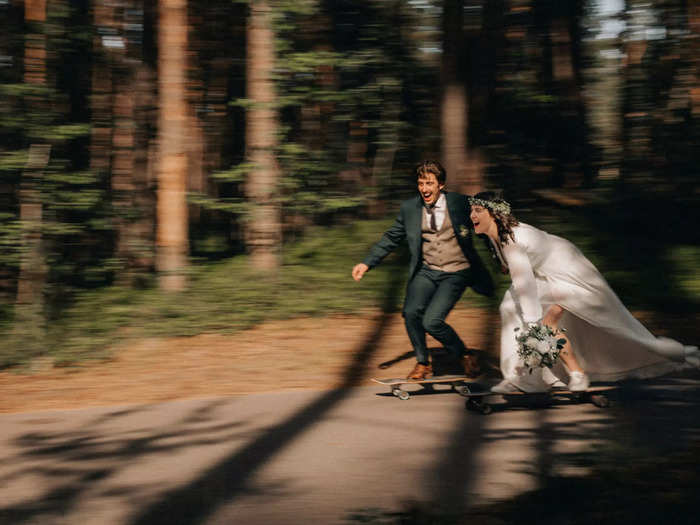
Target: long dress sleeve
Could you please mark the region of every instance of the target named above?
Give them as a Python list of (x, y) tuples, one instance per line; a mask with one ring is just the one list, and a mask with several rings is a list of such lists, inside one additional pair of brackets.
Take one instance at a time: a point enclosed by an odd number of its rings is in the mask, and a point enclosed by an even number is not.
[(524, 247), (517, 242), (511, 241), (503, 246), (502, 250), (507, 262), (513, 286), (515, 298), (520, 307), (522, 318), (524, 323), (533, 323), (539, 321), (542, 317), (542, 308), (538, 296), (537, 284), (531, 263)]
[[(566, 336), (579, 363), (593, 381), (612, 381), (630, 377), (643, 378), (653, 377), (688, 367), (696, 368), (700, 366), (700, 351), (694, 346), (689, 346), (668, 338), (656, 337), (629, 312), (594, 265), (569, 241), (520, 222), (514, 229), (515, 240), (504, 245), (501, 255), (509, 268), (513, 282), (500, 305), (501, 325), (501, 369), (505, 378), (520, 376), (522, 364), (513, 332), (522, 322), (537, 322), (548, 305), (557, 304), (565, 310), (557, 325), (566, 331)], [(559, 362), (550, 372), (565, 381), (568, 373)]]

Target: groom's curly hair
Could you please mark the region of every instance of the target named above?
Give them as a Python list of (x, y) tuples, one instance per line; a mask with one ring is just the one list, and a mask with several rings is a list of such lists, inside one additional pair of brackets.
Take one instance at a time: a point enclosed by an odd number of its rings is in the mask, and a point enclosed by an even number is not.
[(416, 181), (421, 178), (429, 174), (434, 174), (439, 184), (446, 184), (446, 170), (437, 160), (425, 160), (416, 166), (415, 171), (415, 175)]
[[(504, 213), (500, 211), (497, 211), (490, 207), (486, 206), (486, 208), (494, 219), (496, 223), (498, 231), (498, 237), (502, 244), (507, 244), (510, 240), (515, 241), (514, 234), (512, 228), (520, 223), (518, 221), (511, 213)], [(497, 203), (507, 203), (504, 199), (494, 191), (484, 191), (478, 193), (473, 197), (476, 199)]]

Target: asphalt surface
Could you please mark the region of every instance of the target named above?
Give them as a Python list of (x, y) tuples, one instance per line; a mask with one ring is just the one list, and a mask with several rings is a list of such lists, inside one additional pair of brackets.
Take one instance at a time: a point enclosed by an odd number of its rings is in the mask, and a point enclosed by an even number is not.
[(463, 397), (438, 386), (433, 394), (415, 394), (407, 402), (395, 398), (382, 386), (326, 391), (297, 391), (243, 396), (234, 398), (189, 400), (162, 404), (0, 415), (0, 524), (242, 524), (355, 523), (419, 504), (455, 512), (507, 499), (537, 488), (542, 480), (554, 476), (586, 476), (588, 467), (582, 459), (598, 450), (644, 449), (662, 454), (684, 449), (700, 436), (700, 377), (688, 377), (633, 384), (612, 394), (613, 407), (602, 409), (589, 404), (564, 403), (542, 408), (507, 408), (486, 416), (465, 410)]

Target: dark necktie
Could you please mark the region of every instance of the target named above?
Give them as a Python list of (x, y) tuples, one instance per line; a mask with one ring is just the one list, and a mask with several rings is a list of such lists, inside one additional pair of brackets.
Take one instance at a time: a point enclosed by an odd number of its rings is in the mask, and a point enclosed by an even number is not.
[(434, 207), (428, 208), (428, 210), (430, 218), (430, 229), (433, 231), (437, 231), (436, 218), (436, 211)]

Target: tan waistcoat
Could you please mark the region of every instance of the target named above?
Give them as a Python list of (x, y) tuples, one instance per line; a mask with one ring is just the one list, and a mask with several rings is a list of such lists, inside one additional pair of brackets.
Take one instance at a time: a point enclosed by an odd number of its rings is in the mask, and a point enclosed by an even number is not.
[(470, 264), (459, 246), (448, 212), (446, 211), (443, 223), (439, 231), (431, 230), (428, 221), (426, 212), (422, 211), (422, 252), (424, 264), (433, 269), (448, 272), (455, 272), (469, 268)]

